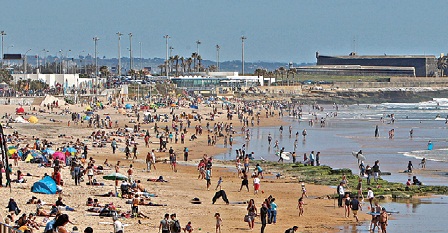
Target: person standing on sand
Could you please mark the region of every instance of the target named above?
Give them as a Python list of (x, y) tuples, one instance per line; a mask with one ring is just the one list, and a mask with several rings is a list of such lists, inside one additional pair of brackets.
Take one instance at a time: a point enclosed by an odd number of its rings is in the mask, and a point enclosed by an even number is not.
[(215, 216), (216, 222), (216, 226), (215, 224), (216, 229), (216, 233), (221, 233), (221, 228), (223, 224), (222, 223), (222, 218), (221, 218), (219, 213), (215, 213), (214, 218)]
[(251, 231), (252, 229), (253, 231), (255, 218), (257, 215), (257, 209), (254, 202), (254, 199), (250, 199), (247, 209), (249, 218), (248, 224)]
[(152, 149), (151, 154), (151, 162), (153, 166), (154, 170), (156, 170), (156, 165), (155, 167), (156, 160), (155, 151), (156, 150)]
[(353, 213), (353, 217), (356, 219), (356, 222), (359, 222), (358, 216), (357, 213), (358, 215), (358, 210), (362, 210), (362, 207), (358, 199), (358, 196), (355, 196), (353, 200), (351, 202), (351, 209)]
[(207, 168), (205, 172), (205, 176), (206, 182), (207, 191), (209, 191), (211, 184), (211, 175), (210, 168)]
[(242, 190), (243, 186), (246, 186), (248, 192), (249, 192), (248, 181), (248, 177), (246, 172), (244, 171), (242, 171), (242, 175), (241, 177), (242, 181), (241, 186), (239, 190), (239, 192)]
[(345, 196), (345, 204), (344, 202), (345, 206), (344, 204), (345, 214), (345, 218), (346, 218), (350, 217), (351, 203), (350, 195), (347, 193)]
[(379, 217), (379, 223), (381, 227), (382, 233), (387, 233), (386, 227), (388, 226), (388, 213), (387, 213), (385, 208), (383, 206), (382, 211)]
[(170, 233), (169, 215), (170, 214), (167, 214), (169, 213), (165, 214), (164, 219), (161, 220), (159, 225), (159, 229), (158, 232), (165, 233)]
[(259, 179), (257, 174), (254, 178), (253, 182), (254, 188), (254, 195), (258, 194), (258, 190), (260, 189), (260, 177)]
[(370, 207), (373, 208), (374, 193), (373, 192), (371, 188), (369, 187), (368, 186), (367, 198), (369, 199)]
[(297, 209), (299, 209), (299, 217), (302, 216), (303, 216), (304, 210), (304, 206), (303, 197), (301, 197), (300, 199), (299, 197)]
[(114, 138), (111, 143), (111, 147), (112, 147), (113, 154), (115, 154), (117, 146), (117, 142), (116, 142), (115, 138)]
[(149, 151), (146, 156), (146, 161), (145, 159), (147, 170), (147, 172), (150, 172), (151, 170), (151, 154)]
[(379, 160), (376, 160), (374, 166), (373, 165), (372, 170), (374, 176), (374, 180), (377, 184), (378, 182), (378, 181), (380, 173)]
[(343, 207), (342, 204), (342, 203), (344, 196), (345, 193), (343, 185), (345, 184), (342, 182), (339, 183), (341, 184), (337, 186), (338, 196), (338, 207)]
[(262, 223), (261, 229), (261, 233), (265, 233), (264, 232), (267, 222), (266, 218), (267, 216), (268, 210), (266, 202), (263, 202), (261, 209), (260, 207), (260, 211), (261, 225)]
[(271, 201), (270, 205), (271, 207), (271, 223), (275, 224), (276, 223), (277, 215), (277, 209), (278, 207), (276, 203), (275, 202), (275, 198), (272, 198)]

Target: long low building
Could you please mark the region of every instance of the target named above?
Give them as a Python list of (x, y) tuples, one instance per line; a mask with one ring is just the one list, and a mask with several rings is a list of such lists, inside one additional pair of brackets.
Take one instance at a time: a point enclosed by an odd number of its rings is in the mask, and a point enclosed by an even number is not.
[(55, 87), (57, 85), (63, 85), (68, 88), (88, 88), (95, 84), (95, 80), (91, 78), (80, 78), (78, 74), (12, 74), (13, 78), (13, 82), (16, 83), (20, 80), (39, 80), (44, 82), (51, 87)]
[[(413, 67), (415, 70), (415, 76), (420, 77), (431, 77), (436, 76), (438, 72), (437, 65), (437, 58), (433, 55), (387, 55), (365, 56), (361, 56), (353, 53), (348, 56), (323, 56), (316, 53), (317, 62), (317, 66), (321, 66), (338, 65), (342, 66), (347, 65), (357, 65), (365, 67), (381, 67), (378, 69), (384, 69), (384, 67), (393, 67), (393, 69), (399, 73), (400, 70), (395, 67)], [(408, 71), (406, 68), (403, 75), (397, 75), (400, 76), (404, 76)]]
[(181, 76), (169, 78), (173, 83), (177, 85), (177, 87), (189, 90), (208, 90), (215, 87), (241, 87), (260, 86), (264, 86), (266, 82), (269, 85), (275, 82), (275, 78), (266, 78), (262, 76), (239, 76), (237, 72), (211, 72), (207, 73), (198, 73), (193, 76)]
[(415, 77), (415, 67), (405, 67), (383, 66), (372, 66), (350, 65), (318, 65), (316, 66), (308, 66), (296, 67), (297, 73), (301, 74), (314, 75), (323, 75), (346, 76), (387, 76), (410, 77)]

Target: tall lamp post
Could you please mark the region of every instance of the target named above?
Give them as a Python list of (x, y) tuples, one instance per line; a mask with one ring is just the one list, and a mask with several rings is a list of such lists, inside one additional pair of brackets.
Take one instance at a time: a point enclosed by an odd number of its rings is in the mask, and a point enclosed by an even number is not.
[(216, 66), (217, 68), (218, 73), (220, 69), (219, 68), (219, 58), (220, 46), (218, 45), (216, 45), (217, 59), (217, 64)]
[(244, 76), (244, 42), (247, 38), (244, 36), (241, 37), (242, 43), (242, 76)]
[(140, 70), (142, 73), (143, 69), (142, 54), (142, 42), (139, 42), (140, 48)]
[(31, 49), (29, 49), (25, 52), (24, 57), (24, 74), (27, 74), (27, 53), (31, 51)]
[[(196, 41), (197, 47), (196, 55), (198, 58), (199, 54), (199, 46), (202, 42), (199, 40)], [(197, 71), (199, 71), (199, 64), (197, 67), (198, 67)], [(196, 67), (194, 68), (196, 69)]]
[(4, 36), (6, 36), (7, 35), (5, 31), (1, 31), (0, 33), (2, 41), (0, 42), (2, 43), (1, 46), (1, 68), (3, 67), (4, 59)]
[(167, 79), (167, 81), (169, 76), (168, 69), (168, 41), (170, 37), (169, 35), (166, 35), (162, 38), (165, 38), (166, 42), (166, 56), (165, 67), (165, 71)]
[(121, 77), (121, 66), (122, 68), (121, 61), (121, 37), (123, 34), (119, 32), (116, 33), (118, 37), (118, 68), (117, 66), (118, 72), (118, 76)]
[[(127, 34), (129, 35), (130, 45), (129, 51), (130, 53), (130, 71), (134, 70), (132, 69), (134, 69), (133, 64), (134, 66), (133, 61), (132, 46), (132, 38), (133, 34), (131, 33)], [(131, 73), (132, 76), (132, 71)]]
[(97, 47), (97, 43), (99, 39), (96, 35), (95, 37), (93, 37), (94, 44), (95, 48), (94, 50), (95, 60), (95, 87), (95, 89), (98, 83), (97, 77), (98, 73), (98, 64)]

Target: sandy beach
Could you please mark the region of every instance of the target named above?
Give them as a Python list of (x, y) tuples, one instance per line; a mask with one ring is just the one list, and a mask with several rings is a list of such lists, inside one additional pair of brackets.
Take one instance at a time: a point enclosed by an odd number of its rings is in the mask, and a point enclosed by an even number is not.
[[(159, 223), (165, 213), (176, 213), (183, 228), (190, 220), (196, 232), (214, 232), (216, 219), (212, 216), (219, 211), (223, 221), (222, 232), (243, 232), (250, 231), (247, 223), (242, 220), (247, 212), (247, 204), (241, 204), (253, 198), (256, 206), (259, 210), (264, 199), (271, 195), (276, 198), (278, 209), (277, 224), (267, 224), (266, 232), (282, 232), (295, 225), (299, 226), (299, 232), (338, 232), (341, 225), (356, 224), (354, 218), (344, 218), (344, 209), (335, 207), (334, 199), (327, 199), (326, 196), (334, 194), (335, 188), (306, 184), (308, 196), (304, 201), (305, 205), (304, 216), (298, 217), (297, 201), (301, 194), (301, 186), (297, 180), (287, 175), (281, 179), (276, 179), (274, 175), (265, 170), (265, 178), (261, 180), (261, 193), (254, 195), (251, 177), (249, 180), (250, 193), (244, 190), (238, 192), (241, 182), (232, 163), (215, 161), (211, 181), (211, 190), (207, 192), (205, 180), (198, 179), (197, 163), (204, 154), (212, 156), (223, 152), (227, 149), (207, 145), (207, 133), (203, 134), (193, 141), (185, 140), (185, 144), (168, 143), (168, 148), (172, 147), (177, 152), (179, 164), (176, 172), (172, 171), (169, 164), (162, 162), (169, 157), (168, 152), (157, 152), (157, 170), (146, 172), (145, 155), (152, 149), (158, 149), (159, 144), (152, 144), (146, 149), (143, 137), (135, 137), (138, 144), (138, 159), (126, 160), (125, 153), (119, 150), (114, 156), (109, 143), (103, 148), (92, 147), (92, 140), (86, 137), (96, 129), (87, 127), (87, 123), (75, 125), (72, 121), (69, 127), (70, 114), (59, 114), (65, 107), (74, 112), (84, 111), (86, 106), (67, 105), (54, 110), (54, 113), (40, 113), (36, 110), (43, 107), (37, 106), (35, 112), (28, 106), (24, 106), (26, 119), (31, 115), (37, 116), (40, 121), (36, 124), (28, 124), (12, 123), (12, 129), (6, 129), (6, 135), (17, 131), (23, 139), (20, 143), (20, 147), (33, 143), (32, 136), (48, 140), (54, 143), (53, 149), (78, 140), (87, 143), (89, 149), (88, 157), (93, 157), (97, 165), (102, 165), (106, 158), (113, 166), (119, 159), (121, 162), (120, 173), (125, 174), (131, 163), (134, 167), (134, 180), (141, 180), (142, 185), (151, 193), (159, 196), (151, 198), (151, 202), (167, 206), (140, 206), (138, 210), (146, 214), (149, 218), (122, 218), (121, 220), (125, 225), (125, 232), (136, 232), (144, 230), (148, 232), (158, 232)], [(75, 186), (68, 167), (64, 167), (61, 172), (64, 183), (62, 196), (64, 203), (77, 210), (66, 212), (74, 224), (68, 224), (68, 230), (75, 225), (81, 230), (90, 225), (97, 232), (113, 232), (112, 218), (104, 218), (85, 211), (89, 208), (86, 203), (88, 197), (97, 198), (101, 204), (112, 203), (120, 208), (121, 212), (131, 211), (131, 207), (124, 199), (117, 197), (96, 197), (114, 190), (113, 181), (104, 180), (100, 174), (93, 177), (105, 186), (88, 186), (83, 183), (79, 186)], [(54, 203), (59, 195), (46, 195), (29, 192), (33, 183), (41, 179), (44, 173), (51, 174), (54, 169), (40, 167), (36, 164), (19, 161), (19, 167), (13, 167), (13, 174), (18, 170), (33, 176), (26, 176), (27, 182), (22, 184), (12, 183), (12, 189), (2, 188), (0, 192), (4, 197), (2, 204), (6, 207), (9, 197), (14, 197), (23, 213), (35, 212), (37, 206), (25, 204), (33, 195), (48, 203)], [(122, 128), (126, 125), (133, 128), (134, 123), (128, 123), (131, 119), (135, 120), (136, 116), (119, 114), (116, 109), (106, 105), (106, 109), (95, 112), (103, 117), (108, 116)], [(223, 178), (222, 189), (226, 191), (230, 204), (226, 205), (222, 198), (213, 205), (211, 200), (215, 193), (214, 189), (219, 177)], [(260, 126), (273, 126), (282, 124), (278, 117), (271, 117), (267, 119), (261, 114)], [(152, 143), (157, 141), (151, 124), (141, 124), (141, 130), (149, 130)], [(13, 114), (18, 106), (2, 106), (0, 114)], [(193, 121), (188, 131), (186, 138), (190, 136), (195, 126), (201, 124), (205, 131), (206, 121), (199, 122)], [(190, 149), (189, 162), (182, 162), (182, 151), (185, 146)], [(231, 122), (226, 120), (226, 114), (219, 114), (209, 123), (222, 122)], [(212, 112), (212, 108), (201, 105), (197, 113), (204, 114)], [(240, 131), (241, 125), (235, 114), (232, 122), (236, 131)], [(157, 177), (161, 176), (169, 182), (163, 183), (146, 181)], [(260, 219), (256, 217), (254, 231), (260, 231), (261, 226)], [(169, 114), (170, 108), (159, 108), (156, 113)], [(188, 108), (175, 109), (175, 114), (193, 111)], [(368, 214), (360, 213), (360, 221), (365, 221), (371, 218)], [(171, 122), (157, 122), (159, 127), (171, 126)], [(189, 202), (194, 198), (199, 198), (202, 203), (197, 205)], [(118, 148), (124, 148), (124, 142), (118, 142)], [(255, 163), (250, 163), (250, 172), (255, 168)], [(6, 209), (2, 209), (3, 219), (7, 214)], [(105, 129), (106, 133), (117, 129)], [(34, 232), (44, 232), (42, 227), (41, 229)], [(44, 217), (38, 217), (38, 223)], [(111, 171), (104, 170), (105, 175)]]

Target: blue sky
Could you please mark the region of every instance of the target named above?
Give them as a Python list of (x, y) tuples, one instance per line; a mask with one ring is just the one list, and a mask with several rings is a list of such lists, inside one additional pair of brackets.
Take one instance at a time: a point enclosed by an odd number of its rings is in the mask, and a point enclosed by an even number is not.
[[(167, 34), (171, 36), (170, 45), (174, 47), (173, 54), (187, 57), (197, 50), (195, 41), (201, 40), (199, 51), (203, 59), (216, 60), (216, 44), (221, 45), (220, 60), (241, 60), (241, 35), (246, 36), (245, 47), (245, 61), (315, 62), (315, 51), (328, 55), (346, 55), (354, 49), (360, 54), (432, 54), (437, 56), (443, 52), (447, 53), (448, 18), (446, 2), (429, 0), (422, 1), (386, 0), (287, 0), (283, 1), (253, 0), (197, 0), (193, 1), (179, 0), (130, 0), (126, 1), (110, 0), (79, 0), (75, 1), (59, 0), (16, 0), (3, 3), (0, 12), (0, 30), (5, 30), (7, 34), (4, 46), (11, 53), (24, 53), (31, 48), (30, 54), (43, 54), (44, 48), (55, 54), (61, 49), (65, 51), (71, 50), (69, 57), (92, 54), (94, 49), (93, 36), (99, 36), (98, 56), (117, 57), (117, 37), (115, 33), (119, 31), (124, 34), (133, 33), (133, 45), (134, 57), (140, 57), (139, 42), (142, 42), (142, 57), (165, 57), (165, 42), (163, 35)], [(122, 36), (122, 56), (128, 56), (129, 36)]]

